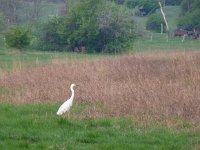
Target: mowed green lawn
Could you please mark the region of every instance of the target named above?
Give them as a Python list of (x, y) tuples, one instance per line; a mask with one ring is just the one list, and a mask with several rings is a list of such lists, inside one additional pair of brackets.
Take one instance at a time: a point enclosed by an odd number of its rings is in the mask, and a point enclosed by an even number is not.
[(59, 104), (55, 103), (56, 104), (28, 104), (24, 105), (4, 104), (0, 104), (0, 149), (7, 149), (11, 150), (24, 149), (75, 149), (79, 150), (82, 149), (88, 150), (89, 149), (115, 149), (122, 150), (120, 149), (155, 150), (175, 150), (182, 149), (180, 150), (196, 149), (200, 148), (200, 135), (196, 132), (188, 132), (188, 128), (187, 126), (177, 130), (164, 127), (157, 124), (145, 125), (133, 120), (129, 118), (122, 118), (86, 119), (76, 119), (73, 112), (76, 113), (76, 109), (82, 106), (75, 105), (72, 109), (69, 118), (66, 115), (62, 117), (55, 115)]

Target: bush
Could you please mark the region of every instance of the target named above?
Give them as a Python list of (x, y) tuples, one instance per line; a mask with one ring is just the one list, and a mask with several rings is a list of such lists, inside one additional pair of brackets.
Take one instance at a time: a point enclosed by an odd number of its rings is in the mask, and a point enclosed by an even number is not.
[(126, 7), (130, 8), (131, 9), (137, 7), (140, 9), (142, 9), (145, 13), (146, 15), (150, 13), (154, 13), (158, 7), (159, 7), (158, 2), (157, 0), (126, 0), (125, 3)]
[(22, 26), (15, 26), (17, 27), (13, 27), (7, 32), (6, 32), (5, 36), (7, 45), (11, 47), (17, 48), (21, 49), (29, 45), (31, 40), (31, 32), (30, 28)]
[(71, 5), (66, 18), (56, 18), (50, 19), (48, 23), (44, 25), (43, 29), (45, 29), (41, 32), (40, 39), (51, 49), (57, 50), (61, 50), (80, 51), (85, 50), (90, 53), (97, 52), (117, 52), (121, 51), (128, 46), (128, 43), (134, 39), (134, 31), (135, 27), (134, 25), (133, 18), (126, 7), (104, 0), (80, 0), (75, 4)]
[(182, 14), (185, 15), (187, 13), (189, 13), (195, 10), (200, 8), (200, 1), (198, 0), (183, 0), (181, 4)]
[(59, 50), (64, 50), (67, 44), (66, 35), (65, 31), (64, 31), (66, 27), (65, 19), (63, 17), (53, 16), (49, 16), (48, 22), (42, 24), (37, 27), (37, 30), (36, 37), (34, 40), (34, 42), (37, 44), (33, 44), (35, 48), (43, 50), (48, 50), (52, 51)]
[(126, 0), (125, 3), (126, 6), (131, 9), (136, 7), (137, 5), (138, 7), (139, 1), (137, 0)]
[(179, 18), (178, 22), (178, 26), (184, 28), (188, 28), (192, 29), (195, 28), (200, 29), (200, 9), (198, 9), (191, 12), (192, 13), (187, 13), (186, 15)]
[(104, 6), (104, 10), (101, 10), (101, 11), (98, 16), (98, 29), (99, 33), (95, 44), (97, 50), (102, 49), (103, 51), (114, 52), (118, 52), (127, 48), (129, 43), (130, 43), (134, 40), (135, 34), (135, 28), (133, 19), (129, 12), (125, 7), (121, 6), (122, 7), (118, 7), (115, 5), (108, 5)]
[(162, 16), (161, 16), (158, 14), (153, 14), (149, 16), (146, 23), (146, 29), (149, 30), (157, 32), (160, 32), (161, 30), (161, 24), (165, 25), (164, 21), (163, 20)]
[(143, 8), (143, 10), (147, 15), (150, 14), (154, 13), (155, 12), (158, 7), (159, 9), (158, 1), (156, 0), (140, 0), (138, 5), (142, 10)]

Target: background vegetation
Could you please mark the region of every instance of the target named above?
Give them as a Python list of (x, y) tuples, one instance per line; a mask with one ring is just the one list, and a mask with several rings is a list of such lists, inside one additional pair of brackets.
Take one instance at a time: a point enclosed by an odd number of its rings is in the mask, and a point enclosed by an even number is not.
[(183, 0), (181, 4), (182, 12), (182, 16), (178, 21), (178, 25), (184, 28), (192, 30), (193, 29), (199, 29), (200, 27), (199, 15), (200, 9), (200, 1), (196, 0)]
[[(102, 52), (107, 52), (111, 53), (124, 52), (131, 48), (135, 39), (148, 36), (149, 34), (145, 29), (152, 31), (160, 32), (160, 25), (161, 21), (165, 26), (160, 12), (159, 14), (158, 4), (158, 0), (144, 0), (140, 1), (136, 0), (118, 0), (114, 1), (110, 0), (105, 0), (96, 2), (95, 0), (74, 1), (70, 0), (64, 1), (55, 1), (51, 2), (39, 0), (24, 0), (16, 1), (10, 0), (6, 1), (2, 0), (0, 9), (2, 14), (1, 21), (1, 26), (5, 28), (5, 23), (8, 28), (3, 32), (8, 32), (7, 30), (13, 29), (13, 26), (30, 25), (33, 31), (29, 37), (31, 37), (30, 42), (29, 49), (60, 51), (83, 52), (87, 53)], [(175, 11), (171, 16), (167, 16), (170, 26), (171, 34), (176, 27), (176, 26), (180, 28), (199, 29), (199, 2), (196, 0), (191, 1), (183, 0), (174, 0), (176, 1), (165, 0), (161, 1), (164, 6), (164, 10), (170, 9)], [(144, 26), (139, 23), (143, 20), (147, 20), (145, 28), (140, 28)], [(182, 12), (176, 11), (174, 8), (182, 8)], [(173, 17), (181, 15), (181, 17), (177, 17), (172, 20)], [(16, 38), (13, 37), (17, 41), (21, 41)], [(173, 6), (175, 5), (181, 5), (179, 6)], [(14, 46), (17, 48), (20, 46)], [(171, 11), (166, 11), (167, 13)], [(9, 43), (7, 39), (7, 44)]]

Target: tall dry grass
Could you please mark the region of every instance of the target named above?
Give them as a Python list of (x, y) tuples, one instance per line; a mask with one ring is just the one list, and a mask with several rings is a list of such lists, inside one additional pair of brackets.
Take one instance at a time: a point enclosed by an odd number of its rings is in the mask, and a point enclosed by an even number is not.
[(173, 117), (177, 117), (189, 119), (196, 121), (200, 121), (200, 53), (162, 53), (158, 54), (141, 54), (122, 56), (114, 58), (110, 58), (94, 60), (70, 62), (64, 62), (56, 61), (50, 65), (48, 65), (27, 69), (9, 72), (0, 72), (0, 88), (9, 89), (10, 92), (5, 92), (0, 94), (1, 103), (7, 101), (16, 103), (58, 101), (63, 102), (70, 94), (69, 87), (71, 83), (80, 84), (76, 91), (75, 101), (77, 105), (92, 104), (88, 107), (87, 107), (90, 117), (101, 116), (119, 116), (130, 115), (137, 117), (149, 116), (158, 119), (165, 119)]

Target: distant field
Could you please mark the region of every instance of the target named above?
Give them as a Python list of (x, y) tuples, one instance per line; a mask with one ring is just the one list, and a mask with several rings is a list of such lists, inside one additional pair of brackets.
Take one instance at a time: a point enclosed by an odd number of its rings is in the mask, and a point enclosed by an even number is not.
[[(137, 39), (135, 41), (129, 51), (132, 52), (170, 52), (174, 52), (178, 51), (181, 52), (196, 51), (200, 51), (200, 42), (199, 40), (195, 40), (188, 38), (185, 39), (183, 43), (182, 41), (183, 39), (179, 37), (173, 37), (169, 38), (169, 41), (167, 41), (166, 34), (161, 35), (157, 33), (150, 34), (150, 33), (145, 36), (145, 37)], [(152, 35), (152, 39), (151, 41), (151, 37)]]
[(0, 48), (0, 69), (5, 70), (10, 70), (14, 69), (14, 70), (31, 67), (40, 65), (49, 64), (56, 61), (77, 60), (83, 60), (96, 58), (105, 57), (109, 57), (108, 55), (104, 54), (82, 54), (66, 52), (57, 52), (39, 51), (30, 51), (30, 50), (19, 52), (21, 51), (13, 49), (7, 48)]

